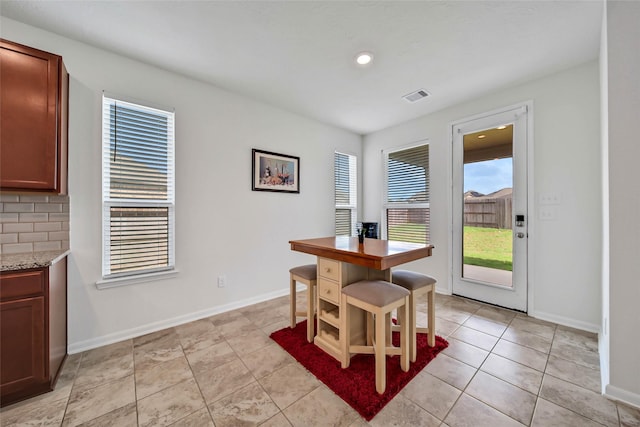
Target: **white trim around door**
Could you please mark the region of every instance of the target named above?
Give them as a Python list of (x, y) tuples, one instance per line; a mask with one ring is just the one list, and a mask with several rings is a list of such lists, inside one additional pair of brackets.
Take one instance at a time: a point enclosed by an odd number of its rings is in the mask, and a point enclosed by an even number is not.
[[(450, 194), (451, 230), (450, 237), (451, 285), (452, 293), (458, 295), (500, 306), (526, 312), (532, 311), (533, 307), (531, 271), (532, 259), (533, 219), (530, 214), (533, 210), (533, 107), (530, 101), (462, 119), (452, 123), (450, 128), (451, 158), (452, 168)], [(464, 165), (473, 153), (467, 147), (470, 141), (469, 136), (478, 134), (482, 138), (485, 132), (502, 128), (506, 125), (512, 134), (512, 153), (496, 152), (495, 158), (511, 159), (513, 170), (513, 209), (510, 215), (511, 240), (513, 247), (512, 272), (493, 268), (473, 267), (463, 262), (464, 208)], [(482, 148), (485, 152), (477, 158), (492, 162), (494, 154), (489, 148)], [(483, 273), (493, 273), (486, 279)]]

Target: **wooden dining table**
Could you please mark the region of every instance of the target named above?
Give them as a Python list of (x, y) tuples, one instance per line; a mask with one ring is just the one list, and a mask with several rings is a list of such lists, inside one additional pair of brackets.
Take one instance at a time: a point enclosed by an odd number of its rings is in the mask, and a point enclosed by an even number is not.
[[(341, 360), (341, 351), (339, 343), (340, 331), (339, 311), (341, 300), (341, 288), (359, 280), (380, 280), (391, 281), (391, 268), (432, 255), (433, 245), (365, 238), (363, 243), (359, 243), (358, 237), (336, 236), (289, 241), (292, 250), (317, 256), (317, 289), (316, 293), (317, 325), (314, 343), (337, 360)], [(350, 307), (350, 335), (352, 344), (362, 344), (366, 339), (364, 312), (354, 307)]]

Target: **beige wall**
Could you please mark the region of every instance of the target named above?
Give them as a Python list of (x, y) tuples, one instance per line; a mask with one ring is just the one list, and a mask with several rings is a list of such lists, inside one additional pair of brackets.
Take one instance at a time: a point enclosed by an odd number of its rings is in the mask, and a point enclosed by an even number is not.
[(640, 257), (640, 170), (637, 160), (640, 156), (640, 144), (638, 140), (638, 121), (640, 114), (640, 2), (608, 1), (607, 6), (607, 70), (608, 102), (605, 106), (608, 119), (608, 141), (609, 241), (609, 261), (608, 306), (604, 311), (609, 313), (609, 383), (606, 387), (606, 393), (610, 396), (626, 401), (640, 407)]

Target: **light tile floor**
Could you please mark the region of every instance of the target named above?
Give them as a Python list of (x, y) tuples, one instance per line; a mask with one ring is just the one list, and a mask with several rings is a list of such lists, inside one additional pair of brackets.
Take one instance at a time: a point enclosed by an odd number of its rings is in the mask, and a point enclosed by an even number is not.
[[(284, 297), (68, 357), (55, 391), (5, 408), (0, 413), (1, 425), (126, 426), (314, 426), (502, 426), (640, 426), (640, 410), (610, 401), (600, 395), (600, 378), (596, 336), (528, 317), (524, 315), (455, 297), (438, 295), (436, 307), (436, 332), (451, 344), (371, 421), (367, 422), (270, 339), (270, 333), (288, 325), (288, 298)], [(419, 322), (426, 322), (426, 308), (422, 305)]]

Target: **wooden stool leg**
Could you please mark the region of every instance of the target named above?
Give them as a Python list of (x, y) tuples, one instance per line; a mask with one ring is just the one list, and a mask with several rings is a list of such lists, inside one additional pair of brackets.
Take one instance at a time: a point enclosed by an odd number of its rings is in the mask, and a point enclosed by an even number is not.
[(310, 282), (307, 286), (307, 340), (309, 343), (313, 342), (314, 332), (314, 315), (315, 311), (314, 296), (314, 288)]
[(393, 322), (392, 319), (393, 317), (391, 312), (390, 312), (385, 315), (385, 345), (388, 347), (392, 346), (392, 326)]
[(407, 307), (407, 316), (409, 324), (409, 353), (411, 362), (415, 362), (417, 357), (417, 328), (416, 324), (417, 320), (417, 299), (412, 292), (409, 297), (409, 303)]
[(296, 323), (296, 296), (296, 282), (291, 275), (290, 280), (290, 327), (295, 329)]
[(339, 340), (342, 354), (341, 365), (342, 368), (348, 368), (350, 364), (350, 310), (348, 305), (347, 296), (343, 294), (341, 298), (341, 302), (339, 310), (340, 325)]
[(436, 322), (435, 315), (435, 290), (433, 286), (428, 293), (428, 344), (431, 348), (435, 346), (435, 337), (436, 333), (435, 326)]
[[(411, 310), (409, 307), (409, 298), (405, 297), (405, 305), (398, 308), (398, 315), (401, 319), (400, 341), (401, 353), (400, 364), (401, 362), (401, 369), (405, 372), (407, 372), (409, 368), (409, 360), (410, 342), (412, 338), (408, 330), (413, 329), (415, 334), (415, 322), (411, 323), (409, 319), (409, 313)], [(415, 345), (413, 350), (415, 351)]]
[(379, 394), (383, 394), (386, 388), (386, 341), (385, 337), (386, 325), (386, 315), (378, 312), (375, 317), (375, 341), (374, 345), (376, 373), (376, 390)]

